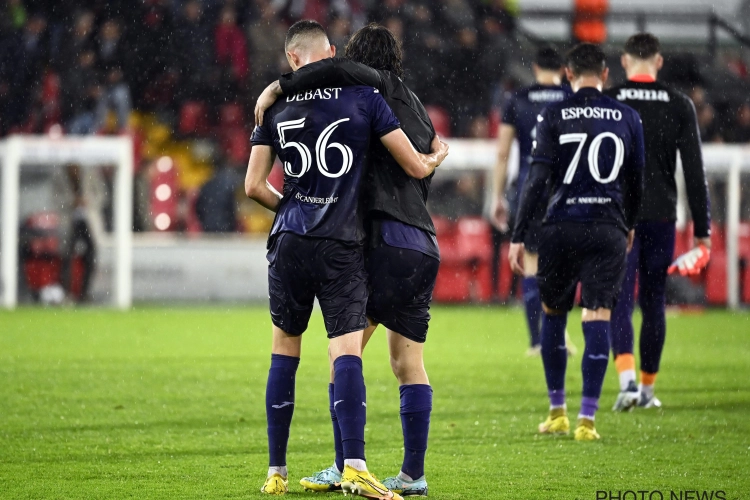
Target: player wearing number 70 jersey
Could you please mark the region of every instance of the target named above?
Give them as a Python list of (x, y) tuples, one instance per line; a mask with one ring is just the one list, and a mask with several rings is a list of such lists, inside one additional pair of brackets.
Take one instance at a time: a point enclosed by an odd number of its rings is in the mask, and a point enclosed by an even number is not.
[(634, 225), (641, 199), (644, 162), (644, 141), (640, 118), (634, 110), (600, 93), (608, 74), (604, 52), (593, 44), (580, 44), (569, 53), (566, 72), (575, 94), (567, 100), (549, 105), (540, 115), (530, 173), (523, 193), (510, 251), (511, 266), (518, 274), (523, 272), (521, 264), (524, 237), (534, 210), (542, 202), (546, 186), (550, 182), (552, 194), (540, 236), (538, 278), (544, 313), (541, 334), (541, 350), (550, 402), (550, 416), (538, 427), (541, 433), (569, 433), (564, 384), (567, 358), (564, 335), (568, 312), (572, 309), (578, 282), (582, 288), (582, 317), (585, 348), (582, 358), (583, 396), (575, 436), (576, 440), (592, 440), (600, 438), (594, 427), (594, 419), (608, 362), (611, 313), (624, 276), (627, 250), (632, 243)]
[[(316, 296), (321, 307), (329, 340), (329, 355), (333, 361), (335, 408), (342, 438), (344, 462), (342, 485), (343, 492), (384, 499), (401, 498), (385, 487), (366, 470), (364, 436), (366, 401), (361, 359), (363, 331), (366, 326), (367, 285), (362, 246), (364, 235), (360, 201), (360, 189), (371, 139), (379, 139), (408, 174), (421, 178), (431, 174), (447, 155), (447, 145), (435, 139), (432, 155), (417, 154), (382, 96), (372, 87), (357, 86), (312, 90), (289, 96), (275, 103), (267, 112), (262, 125), (256, 127), (252, 137), (253, 145), (245, 185), (247, 195), (277, 213), (268, 240), (270, 310), (273, 324), (272, 360), (267, 384), (266, 401), (270, 463), (267, 479), (260, 491), (269, 494), (287, 493), (286, 453), (294, 404), (295, 377), (300, 355), (302, 333), (306, 330)], [(335, 47), (331, 45), (322, 27), (314, 21), (301, 21), (290, 27), (285, 44), (287, 58), (293, 70), (335, 55)], [(284, 193), (281, 197), (268, 186), (266, 180), (277, 153), (284, 169)]]

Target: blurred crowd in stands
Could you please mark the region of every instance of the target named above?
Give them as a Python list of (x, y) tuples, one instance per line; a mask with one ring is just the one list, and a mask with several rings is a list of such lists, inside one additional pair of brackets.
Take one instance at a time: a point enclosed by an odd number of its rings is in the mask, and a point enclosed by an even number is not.
[[(41, 130), (47, 122), (60, 121), (68, 133), (83, 134), (105, 130), (107, 113), (114, 112), (117, 131), (127, 127), (127, 115), (133, 109), (170, 113), (175, 121), (185, 103), (198, 102), (208, 105), (209, 121), (216, 119), (219, 104), (237, 101), (247, 107), (269, 82), (288, 69), (283, 52), (284, 33), (289, 25), (300, 18), (313, 18), (328, 27), (332, 41), (342, 53), (349, 34), (371, 20), (387, 25), (404, 43), (409, 83), (425, 102), (442, 106), (453, 119), (456, 135), (468, 135), (472, 117), (489, 113), (493, 86), (502, 76), (508, 54), (508, 36), (514, 30), (514, 19), (501, 0), (380, 1), (358, 0), (7, 0), (0, 28), (0, 104), (2, 111), (1, 132)], [(48, 109), (55, 90), (50, 75), (60, 80), (59, 109)]]
[[(242, 222), (242, 206), (229, 207), (222, 201), (240, 181), (249, 150), (252, 105), (264, 87), (289, 68), (282, 50), (286, 28), (297, 19), (310, 18), (323, 23), (340, 54), (350, 34), (371, 20), (389, 27), (404, 44), (406, 81), (427, 106), (437, 130), (444, 135), (483, 138), (495, 136), (500, 108), (509, 90), (529, 82), (530, 72), (516, 31), (517, 0), (5, 0), (0, 11), (0, 134), (61, 132), (73, 134), (129, 133), (136, 139), (136, 157), (141, 168), (143, 191), (136, 199), (166, 203), (148, 189), (166, 173), (156, 169), (156, 162), (166, 154), (175, 162), (179, 175), (170, 189), (182, 198), (172, 209), (181, 223), (167, 229), (189, 229), (191, 224), (184, 212), (196, 213), (195, 230), (263, 230), (265, 226)], [(736, 107), (716, 107), (704, 88), (695, 86), (690, 94), (696, 105), (704, 141), (750, 142), (750, 99)], [(135, 226), (147, 229), (154, 226), (146, 208)], [(737, 76), (747, 79), (747, 67), (737, 66)], [(188, 210), (179, 205), (187, 199)]]

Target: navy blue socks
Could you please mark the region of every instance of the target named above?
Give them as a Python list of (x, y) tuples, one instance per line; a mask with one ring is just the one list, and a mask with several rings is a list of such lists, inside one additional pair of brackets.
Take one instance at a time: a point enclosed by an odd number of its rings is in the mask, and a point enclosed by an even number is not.
[(334, 407), (334, 383), (329, 383), (329, 409), (332, 422), (335, 454), (335, 464), (339, 471), (343, 473), (344, 467), (343, 448), (340, 428), (338, 422), (336, 411)]
[(541, 351), (551, 408), (562, 407), (565, 403), (565, 375), (567, 364), (567, 350), (565, 344), (565, 332), (567, 321), (567, 314), (552, 315), (542, 314)]
[(610, 321), (590, 321), (582, 323), (585, 340), (585, 347), (582, 362), (583, 388), (583, 396), (580, 417), (593, 418), (598, 407), (598, 403), (609, 359), (610, 338)]
[(365, 460), (365, 448), (364, 431), (366, 420), (366, 393), (363, 375), (361, 358), (353, 355), (343, 355), (334, 360), (334, 400), (333, 404), (339, 426), (344, 460)]
[(266, 397), (267, 426), (270, 467), (286, 467), (286, 455), (289, 436), (289, 431), (294, 411), (295, 395), (295, 378), (300, 358), (276, 354), (272, 354), (271, 365), (267, 382)]
[(539, 345), (540, 341), (540, 327), (542, 312), (542, 304), (536, 276), (531, 276), (522, 278), (522, 286), (524, 306), (528, 326), (530, 335), (531, 346)]
[(424, 474), (424, 464), (427, 447), (431, 412), (432, 408), (432, 386), (421, 384), (403, 385), (399, 387), (401, 403), (400, 412), (404, 442), (404, 457), (401, 472), (415, 480), (421, 478)]

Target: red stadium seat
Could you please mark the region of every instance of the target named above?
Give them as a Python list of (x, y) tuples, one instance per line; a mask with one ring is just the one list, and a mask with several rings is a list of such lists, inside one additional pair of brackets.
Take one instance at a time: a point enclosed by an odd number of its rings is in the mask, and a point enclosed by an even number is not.
[[(724, 252), (726, 249), (726, 240), (725, 229), (721, 226), (715, 223), (711, 223), (711, 247), (712, 251), (720, 251)], [(692, 240), (690, 244), (692, 248)]]
[(673, 260), (690, 250), (692, 244), (688, 242), (687, 229), (681, 230), (676, 230), (675, 241), (675, 247), (673, 256)]
[(508, 258), (509, 254), (510, 242), (503, 242), (500, 248), (500, 256), (498, 264), (498, 288), (497, 292), (499, 299), (505, 301), (509, 299), (511, 295), (514, 277)]
[(740, 224), (739, 231), (739, 254), (740, 258), (745, 260), (747, 265), (750, 267), (750, 223), (746, 222)]
[(251, 149), (250, 138), (244, 128), (234, 128), (223, 131), (223, 140), (224, 150), (227, 157), (232, 163), (241, 164), (246, 164), (249, 158)]
[(221, 105), (219, 113), (219, 124), (222, 129), (245, 127), (245, 114), (243, 108), (239, 103), (234, 102)]
[(182, 107), (180, 111), (180, 117), (178, 129), (179, 133), (184, 136), (203, 136), (207, 135), (209, 131), (208, 112), (206, 105), (201, 102), (186, 102)]
[(484, 302), (491, 300), (492, 296), (492, 272), (491, 268), (493, 247), (490, 224), (485, 220), (478, 217), (467, 217), (459, 219), (456, 225), (456, 241), (459, 260), (463, 265), (468, 267), (471, 272), (470, 294), (472, 299)]
[(490, 138), (497, 138), (499, 134), (499, 127), (501, 123), (501, 118), (500, 113), (497, 109), (493, 109), (488, 116), (488, 122), (489, 128), (488, 132)]
[(460, 254), (459, 258), (464, 261), (491, 261), (492, 245), (491, 225), (485, 220), (479, 217), (465, 217), (458, 220), (456, 226), (458, 250)]
[(438, 135), (442, 137), (451, 137), (451, 119), (447, 112), (442, 107), (431, 105), (425, 106), (425, 108), (433, 124), (435, 130)]
[(464, 302), (468, 300), (470, 295), (470, 289), (471, 273), (467, 266), (460, 259), (458, 250), (456, 224), (448, 219), (434, 216), (433, 221), (436, 227), (437, 239), (441, 255), (441, 261), (433, 295), (433, 299), (438, 302)]
[(61, 99), (61, 86), (59, 74), (49, 71), (43, 77), (41, 93), (41, 101), (43, 109), (43, 131), (48, 131), (51, 126), (60, 123), (62, 118), (61, 107), (60, 103)]
[(435, 301), (462, 302), (470, 300), (489, 301), (493, 295), (491, 275), (492, 248), (491, 229), (486, 221), (477, 217), (465, 217), (454, 224), (446, 219), (435, 218), (434, 222), (436, 226), (438, 243), (441, 251), (441, 264), (434, 294)]
[(722, 251), (712, 252), (711, 259), (706, 271), (706, 298), (709, 304), (714, 305), (725, 305), (728, 299), (727, 292), (727, 275), (726, 271), (727, 265), (727, 260), (726, 253)]

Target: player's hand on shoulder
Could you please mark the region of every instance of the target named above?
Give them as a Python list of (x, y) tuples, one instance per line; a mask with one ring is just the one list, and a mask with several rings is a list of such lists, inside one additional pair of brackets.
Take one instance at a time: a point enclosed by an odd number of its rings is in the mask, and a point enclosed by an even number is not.
[(490, 222), (498, 231), (507, 232), (509, 228), (508, 223), (508, 203), (504, 195), (498, 195), (493, 200), (490, 215)]
[(514, 273), (519, 275), (523, 275), (524, 273), (522, 262), (523, 257), (525, 248), (523, 243), (511, 243), (509, 251), (509, 260), (511, 268)]
[(431, 153), (437, 155), (438, 167), (447, 156), (449, 151), (449, 147), (448, 144), (440, 140), (439, 136), (436, 133), (431, 143)]
[(259, 97), (254, 110), (255, 120), (255, 124), (258, 126), (262, 125), (265, 112), (274, 104), (279, 97), (283, 94), (278, 80), (266, 87), (266, 88)]

